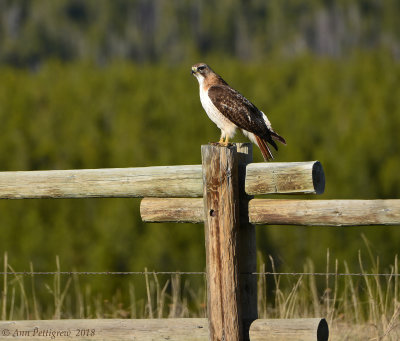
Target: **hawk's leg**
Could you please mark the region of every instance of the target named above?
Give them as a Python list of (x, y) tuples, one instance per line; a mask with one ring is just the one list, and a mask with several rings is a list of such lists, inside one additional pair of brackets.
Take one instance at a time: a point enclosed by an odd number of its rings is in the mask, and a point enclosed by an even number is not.
[(221, 129), (221, 134), (219, 142), (217, 143), (222, 144), (223, 144), (223, 142), (225, 135), (223, 131)]
[(219, 143), (226, 147), (227, 146), (229, 145), (229, 138), (227, 135), (225, 138), (225, 141), (222, 141)]
[(224, 131), (221, 130), (221, 134), (219, 142), (215, 144), (223, 145), (224, 146), (228, 146), (229, 144), (229, 138)]

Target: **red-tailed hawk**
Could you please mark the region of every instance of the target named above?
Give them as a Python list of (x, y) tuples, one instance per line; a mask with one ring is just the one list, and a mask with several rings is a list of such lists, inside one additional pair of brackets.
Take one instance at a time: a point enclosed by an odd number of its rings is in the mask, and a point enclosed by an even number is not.
[(278, 149), (275, 140), (280, 142), (286, 144), (285, 139), (274, 132), (268, 119), (264, 113), (237, 91), (232, 88), (217, 74), (206, 64), (199, 63), (192, 66), (192, 74), (198, 79), (200, 90), (200, 99), (203, 107), (209, 117), (221, 130), (221, 135), (219, 143), (227, 145), (230, 138), (234, 136), (236, 128), (240, 128), (247, 137), (260, 148), (265, 161), (274, 159), (267, 143), (271, 144), (277, 151)]

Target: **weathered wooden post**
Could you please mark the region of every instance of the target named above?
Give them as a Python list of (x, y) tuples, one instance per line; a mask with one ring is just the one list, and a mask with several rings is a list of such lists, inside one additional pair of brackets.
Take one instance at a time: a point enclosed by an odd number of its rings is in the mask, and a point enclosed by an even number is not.
[(239, 284), (238, 249), (238, 233), (240, 221), (238, 179), (238, 160), (237, 151), (235, 146), (222, 147), (218, 145), (205, 145), (201, 147), (202, 155), (204, 200), (206, 261), (207, 277), (207, 306), (209, 325), (209, 337), (211, 341), (220, 341), (224, 340), (237, 341), (243, 340), (242, 323)]
[(250, 325), (258, 318), (257, 299), (257, 276), (251, 274), (257, 272), (257, 260), (256, 235), (255, 226), (249, 222), (249, 212), (248, 214), (249, 201), (254, 197), (249, 195), (245, 191), (246, 168), (253, 160), (252, 147), (251, 143), (236, 144), (238, 156), (239, 203), (240, 221), (238, 238), (239, 248), (239, 269), (240, 275), (239, 280), (242, 316), (243, 340), (250, 340), (249, 333)]
[(204, 194), (203, 198), (204, 204), (206, 256), (208, 288), (208, 309), (211, 340), (249, 340), (249, 329), (252, 322), (257, 319), (257, 284), (256, 277), (250, 274), (256, 271), (256, 242), (254, 225), (250, 224), (248, 218), (248, 202), (252, 197), (246, 194), (244, 189), (245, 185), (246, 167), (252, 160), (252, 145), (248, 143), (225, 147), (214, 145), (202, 146), (203, 186)]

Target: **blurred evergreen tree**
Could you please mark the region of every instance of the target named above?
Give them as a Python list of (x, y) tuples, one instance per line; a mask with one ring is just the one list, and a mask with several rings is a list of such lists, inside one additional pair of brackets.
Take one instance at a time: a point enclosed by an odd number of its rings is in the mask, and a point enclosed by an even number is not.
[(262, 60), (266, 53), (277, 53), (286, 57), (293, 57), (308, 52), (323, 56), (342, 57), (358, 49), (387, 48), (396, 59), (400, 59), (400, 30), (397, 21), (400, 11), (400, 3), (395, 0), (380, 1), (370, 0), (330, 1), (315, 0), (309, 1), (288, 0), (259, 1), (221, 0), (217, 2), (208, 0), (187, 1), (135, 0), (60, 0), (56, 1), (48, 0), (36, 1), (16, 0), (10, 1), (2, 0), (0, 4), (0, 62), (12, 65), (36, 68), (47, 59), (55, 57), (65, 61), (81, 59), (103, 64), (114, 59), (124, 58), (140, 62), (159, 61), (178, 63), (200, 54), (204, 56), (216, 54), (222, 57), (234, 57), (243, 60)]

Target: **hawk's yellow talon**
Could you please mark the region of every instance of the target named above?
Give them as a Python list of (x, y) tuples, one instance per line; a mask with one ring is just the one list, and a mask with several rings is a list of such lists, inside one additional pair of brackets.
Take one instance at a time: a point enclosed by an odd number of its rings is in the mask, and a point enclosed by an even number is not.
[(223, 140), (219, 143), (224, 146), (225, 146), (225, 147), (229, 145), (229, 139), (227, 135), (224, 142)]

